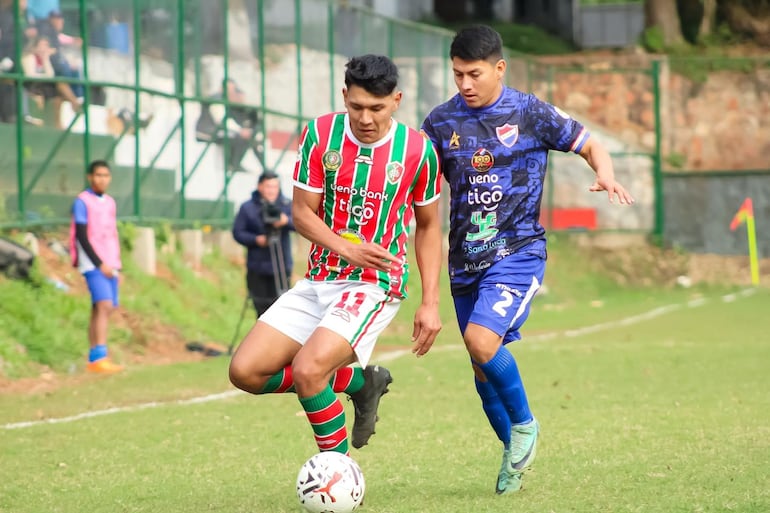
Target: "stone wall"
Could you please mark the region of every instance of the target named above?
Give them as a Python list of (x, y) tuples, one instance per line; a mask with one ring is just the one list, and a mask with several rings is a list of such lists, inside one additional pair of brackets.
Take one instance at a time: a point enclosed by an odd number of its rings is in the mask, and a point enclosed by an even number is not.
[[(660, 76), (662, 148), (664, 169), (679, 170), (739, 170), (770, 169), (770, 59), (745, 64), (745, 70), (712, 72), (694, 79), (674, 71), (668, 61), (662, 59)], [(643, 151), (653, 152), (655, 140), (654, 96), (650, 57), (639, 55), (584, 59), (579, 57), (543, 59), (534, 69), (532, 85), (535, 94), (565, 109), (578, 119), (598, 124), (610, 133)], [(579, 66), (581, 71), (565, 71)], [(543, 71), (550, 65), (554, 66), (552, 70)]]

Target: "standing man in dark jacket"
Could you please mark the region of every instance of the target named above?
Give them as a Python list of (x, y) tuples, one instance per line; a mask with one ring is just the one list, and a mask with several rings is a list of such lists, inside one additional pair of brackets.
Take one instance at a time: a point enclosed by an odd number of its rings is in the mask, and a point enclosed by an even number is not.
[(259, 177), (257, 188), (253, 193), (251, 199), (242, 205), (234, 221), (232, 232), (235, 240), (247, 248), (247, 287), (258, 316), (262, 314), (288, 286), (293, 266), (290, 238), (290, 231), (294, 230), (291, 202), (281, 194), (279, 178), (274, 172), (266, 171)]

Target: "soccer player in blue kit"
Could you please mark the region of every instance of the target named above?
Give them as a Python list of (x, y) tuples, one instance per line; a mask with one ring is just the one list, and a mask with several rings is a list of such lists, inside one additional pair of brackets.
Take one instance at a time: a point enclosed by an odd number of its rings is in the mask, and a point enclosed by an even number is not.
[(578, 122), (554, 106), (502, 84), (506, 69), (500, 35), (490, 27), (479, 25), (460, 30), (453, 39), (450, 50), (454, 77), (459, 93), (433, 110), (424, 121), (422, 129), (436, 146), (450, 193), (449, 275), (457, 319), (474, 371), (476, 388), (491, 426), (503, 444), (503, 456), (496, 487), (497, 494), (516, 492), (521, 488), (522, 475), (535, 458), (539, 426), (531, 411), (516, 361), (504, 345), (520, 338), (519, 330), (528, 316), (531, 300), (543, 281), (546, 256), (545, 229), (538, 223), (549, 150), (572, 151), (582, 156), (597, 174), (589, 191), (607, 191), (610, 203), (633, 204), (633, 197), (615, 180), (612, 162), (606, 149)]

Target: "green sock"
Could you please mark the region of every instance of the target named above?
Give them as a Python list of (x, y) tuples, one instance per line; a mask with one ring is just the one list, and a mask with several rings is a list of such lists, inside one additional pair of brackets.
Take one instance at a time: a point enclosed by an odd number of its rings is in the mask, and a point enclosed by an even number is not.
[(300, 397), (299, 400), (305, 412), (313, 430), (316, 442), (320, 451), (335, 451), (347, 455), (349, 451), (347, 433), (345, 425), (345, 416), (344, 407), (329, 385), (323, 391), (313, 396), (305, 398)]

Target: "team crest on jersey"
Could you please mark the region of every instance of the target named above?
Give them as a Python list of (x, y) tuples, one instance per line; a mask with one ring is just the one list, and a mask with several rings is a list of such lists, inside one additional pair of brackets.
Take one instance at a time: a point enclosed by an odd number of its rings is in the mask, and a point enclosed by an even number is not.
[(341, 155), (338, 151), (334, 150), (329, 150), (323, 154), (322, 159), (322, 164), (325, 169), (331, 171), (335, 171), (339, 169), (342, 163), (342, 159)]
[(460, 147), (460, 139), (458, 134), (454, 131), (453, 130), (451, 137), (450, 136), (449, 148), (452, 149), (459, 149)]
[(404, 172), (404, 168), (402, 164), (394, 161), (387, 164), (386, 168), (386, 172), (387, 178), (390, 183), (395, 183), (400, 179)]
[(507, 123), (505, 125), (496, 128), (496, 132), (497, 136), (501, 143), (507, 147), (511, 147), (517, 142), (519, 134), (519, 130), (518, 125), (511, 125)]
[(471, 164), (474, 169), (479, 172), (485, 172), (492, 168), (494, 164), (494, 157), (489, 151), (484, 148), (480, 148), (475, 152), (471, 158)]

